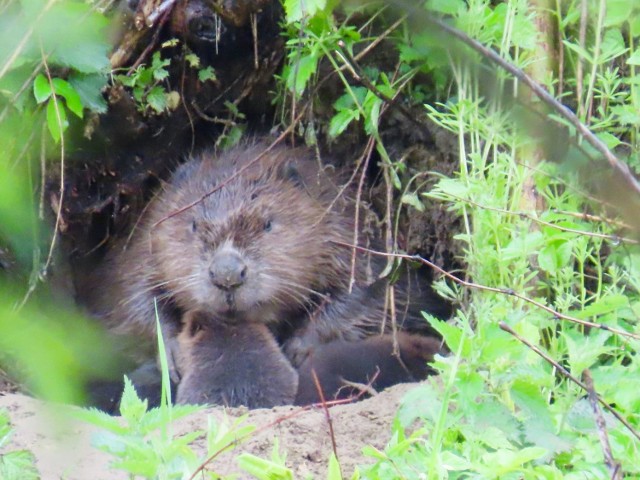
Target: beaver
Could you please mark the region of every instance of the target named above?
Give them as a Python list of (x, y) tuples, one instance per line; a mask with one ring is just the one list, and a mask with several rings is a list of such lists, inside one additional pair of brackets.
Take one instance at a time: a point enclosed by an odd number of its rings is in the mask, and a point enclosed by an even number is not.
[(252, 408), (265, 408), (281, 405), (292, 404), (296, 394), (298, 383), (298, 374), (284, 356), (269, 328), (263, 323), (235, 323), (219, 320), (204, 312), (192, 311), (185, 315), (183, 331), (179, 334), (181, 380), (178, 386), (176, 401), (180, 404), (215, 404), (233, 407), (242, 405)]
[[(267, 324), (274, 333), (294, 367), (299, 366), (315, 345), (339, 339), (353, 341), (391, 329), (385, 310), (386, 280), (374, 280), (384, 267), (379, 257), (356, 256), (355, 283), (351, 285), (351, 249), (343, 246), (354, 242), (353, 199), (340, 189), (339, 175), (330, 168), (322, 166), (308, 149), (279, 146), (269, 150), (263, 142), (242, 144), (217, 156), (208, 151), (180, 166), (148, 206), (125, 249), (113, 249), (94, 274), (94, 280), (83, 285), (88, 306), (115, 333), (136, 337), (133, 348), (137, 353), (143, 349), (140, 338), (147, 338), (149, 346), (156, 343), (156, 312), (167, 346), (172, 377), (177, 382), (180, 377), (173, 360), (178, 348), (175, 340), (181, 328), (181, 315), (190, 310), (201, 310), (222, 321)], [(411, 331), (431, 331), (420, 310), (442, 317), (448, 315), (448, 306), (428, 287), (409, 298), (404, 287), (398, 295), (398, 328)]]
[(393, 334), (372, 336), (360, 341), (347, 342), (343, 340), (336, 340), (316, 347), (298, 369), (299, 378), (298, 389), (294, 404), (299, 405), (308, 405), (322, 401), (312, 371), (316, 376), (325, 400), (344, 399), (357, 396), (361, 390), (353, 384), (366, 385), (375, 390), (381, 390), (396, 384), (422, 380), (435, 372), (427, 363), (432, 362), (435, 354), (444, 352), (441, 340), (436, 338), (402, 332), (396, 332), (400, 358), (393, 354)]
[(428, 365), (437, 353), (444, 353), (440, 339), (397, 331), (399, 357), (394, 355), (393, 334), (379, 335), (352, 342), (337, 340), (316, 346), (297, 372), (284, 355), (268, 327), (262, 323), (232, 323), (221, 321), (202, 311), (192, 311), (185, 315), (183, 331), (179, 334), (180, 354), (179, 365), (182, 377), (177, 389), (176, 401), (180, 404), (214, 404), (234, 407), (242, 405), (252, 408), (269, 408), (275, 406), (292, 404), (304, 406), (322, 401), (316, 385), (316, 377), (326, 400), (343, 399), (357, 396), (359, 390), (356, 384), (380, 390), (399, 383), (418, 381), (435, 372)]

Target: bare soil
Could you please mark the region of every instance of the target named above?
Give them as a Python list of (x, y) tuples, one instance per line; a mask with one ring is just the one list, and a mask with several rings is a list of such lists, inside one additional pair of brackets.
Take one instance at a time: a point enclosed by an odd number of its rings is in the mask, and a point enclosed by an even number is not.
[[(294, 478), (325, 478), (332, 444), (327, 415), (322, 409), (306, 410), (293, 406), (257, 410), (212, 408), (194, 414), (173, 424), (176, 436), (190, 431), (207, 429), (207, 416), (219, 421), (225, 414), (232, 420), (248, 412), (247, 423), (256, 425), (257, 429), (250, 439), (236, 447), (232, 452), (222, 454), (206, 467), (221, 475), (236, 473), (240, 479), (252, 478), (238, 467), (234, 459), (237, 454), (244, 452), (252, 453), (263, 458), (270, 458), (275, 438), (279, 439), (280, 453), (286, 453), (286, 465), (293, 470)], [(126, 473), (108, 468), (112, 458), (91, 446), (91, 437), (99, 428), (80, 422), (68, 414), (76, 408), (52, 405), (23, 395), (11, 393), (0, 396), (0, 407), (8, 410), (15, 433), (5, 450), (28, 449), (34, 453), (43, 480), (126, 479)], [(335, 406), (328, 410), (335, 436), (336, 449), (344, 477), (349, 478), (357, 465), (364, 465), (374, 463), (362, 455), (362, 448), (367, 445), (382, 449), (389, 440), (392, 422), (402, 397), (417, 384), (402, 384), (389, 389), (369, 399), (357, 403)], [(195, 442), (195, 451), (204, 458), (206, 446), (203, 438)]]

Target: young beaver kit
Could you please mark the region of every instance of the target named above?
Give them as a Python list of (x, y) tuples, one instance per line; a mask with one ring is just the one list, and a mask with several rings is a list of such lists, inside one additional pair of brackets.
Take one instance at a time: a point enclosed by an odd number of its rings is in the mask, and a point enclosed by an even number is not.
[[(349, 294), (351, 250), (339, 244), (353, 243), (353, 201), (338, 194), (335, 175), (320, 166), (307, 150), (279, 147), (265, 153), (266, 145), (259, 143), (235, 148), (219, 156), (205, 154), (182, 165), (149, 205), (126, 250), (113, 251), (96, 274), (94, 285), (88, 287), (86, 295), (90, 307), (115, 333), (146, 337), (151, 345), (155, 344), (155, 300), (168, 352), (177, 355), (176, 339), (184, 312), (198, 309), (221, 321), (267, 324), (285, 347), (286, 354), (295, 366), (300, 365), (313, 346), (337, 339), (356, 340), (391, 327), (385, 315), (384, 280), (372, 282), (383, 267), (378, 258), (357, 257), (355, 285)], [(438, 316), (445, 316), (449, 308), (428, 289), (424, 291), (412, 290), (412, 301), (397, 307), (400, 328), (414, 331), (427, 330), (427, 325), (419, 311), (425, 309)], [(396, 297), (406, 299), (405, 288)], [(180, 377), (173, 370), (174, 381)], [(134, 348), (140, 350), (139, 340)]]
[(398, 332), (397, 337), (399, 356), (393, 354), (394, 344), (392, 335), (377, 335), (363, 340), (350, 342), (339, 340), (316, 346), (298, 371), (294, 370), (280, 349), (271, 331), (262, 323), (233, 323), (222, 322), (207, 313), (192, 311), (185, 315), (183, 329), (178, 338), (180, 347), (179, 366), (182, 376), (177, 391), (177, 404), (215, 404), (233, 407), (244, 405), (250, 408), (266, 408), (286, 404), (306, 405), (322, 402), (316, 383), (316, 378), (326, 401), (358, 396), (360, 386), (380, 390), (399, 383), (422, 380), (434, 371), (426, 364), (432, 361), (435, 353), (442, 353), (441, 342), (435, 338)]
[(441, 341), (436, 338), (397, 332), (397, 339), (399, 356), (394, 355), (394, 343), (392, 334), (374, 336), (358, 341), (349, 342), (338, 340), (316, 347), (300, 367), (298, 371), (299, 379), (295, 405), (305, 405), (322, 402), (312, 372), (314, 372), (324, 396), (324, 400), (344, 399), (357, 396), (361, 391), (367, 394), (366, 387), (378, 391), (397, 384), (422, 380), (434, 372), (428, 365), (437, 353), (444, 353)]
[(185, 327), (179, 336), (180, 354), (179, 367), (183, 377), (178, 385), (176, 401), (180, 404), (215, 404), (233, 407), (242, 405), (252, 408), (267, 408), (279, 405), (292, 404), (296, 394), (298, 382), (298, 375), (282, 353), (269, 328), (264, 323), (248, 323), (234, 324), (220, 321), (202, 312), (190, 312), (185, 315)]

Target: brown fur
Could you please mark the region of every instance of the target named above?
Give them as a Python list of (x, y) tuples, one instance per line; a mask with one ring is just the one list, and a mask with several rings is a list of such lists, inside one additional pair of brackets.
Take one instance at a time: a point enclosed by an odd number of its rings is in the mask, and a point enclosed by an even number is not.
[(183, 375), (177, 389), (177, 404), (217, 404), (235, 407), (242, 405), (252, 408), (264, 408), (292, 403), (295, 397), (298, 381), (298, 375), (281, 351), (268, 327), (261, 323), (236, 324), (221, 322), (208, 314), (200, 312), (188, 312), (185, 317), (185, 327), (179, 336), (179, 341), (181, 354), (180, 369)]
[[(175, 342), (183, 312), (202, 309), (216, 319), (269, 324), (285, 343), (286, 354), (295, 366), (300, 365), (312, 347), (337, 339), (358, 340), (390, 326), (384, 310), (385, 280), (367, 286), (382, 269), (382, 260), (358, 255), (355, 286), (349, 294), (351, 250), (338, 244), (353, 242), (353, 201), (337, 196), (336, 177), (328, 174), (306, 150), (279, 147), (267, 153), (255, 164), (248, 165), (267, 148), (261, 143), (238, 147), (217, 157), (207, 153), (182, 165), (150, 204), (126, 249), (115, 249), (98, 271), (86, 294), (91, 308), (116, 333), (147, 337), (151, 345), (155, 344), (155, 299), (169, 354), (176, 356)], [(399, 327), (413, 330), (428, 329), (419, 311), (424, 308), (441, 315), (443, 301), (432, 301), (432, 292), (422, 291), (413, 296), (425, 301), (410, 304), (417, 307), (410, 311), (398, 304)], [(403, 288), (396, 297), (406, 298), (407, 289)], [(141, 350), (140, 341), (135, 341), (134, 350)], [(402, 325), (405, 316), (409, 323)], [(194, 203), (192, 207), (176, 213)]]
[(441, 340), (434, 338), (398, 332), (397, 338), (401, 361), (393, 354), (393, 335), (374, 336), (361, 341), (347, 342), (339, 340), (317, 346), (299, 368), (299, 381), (295, 404), (304, 405), (321, 402), (321, 399), (312, 372), (314, 370), (326, 400), (341, 399), (356, 396), (360, 391), (346, 382), (368, 385), (377, 391), (399, 383), (422, 380), (434, 371), (426, 363), (433, 361), (434, 354), (442, 352)]

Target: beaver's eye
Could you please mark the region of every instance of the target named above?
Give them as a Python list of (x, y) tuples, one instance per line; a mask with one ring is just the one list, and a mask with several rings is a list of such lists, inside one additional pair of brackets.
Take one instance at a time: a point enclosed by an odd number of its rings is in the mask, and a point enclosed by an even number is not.
[(272, 224), (271, 220), (267, 220), (264, 225), (264, 231), (268, 232), (272, 230)]
[(194, 234), (197, 230), (197, 224), (195, 220), (192, 221), (191, 229)]
[(251, 200), (254, 200), (258, 197), (258, 193), (257, 192), (253, 192), (250, 197)]

